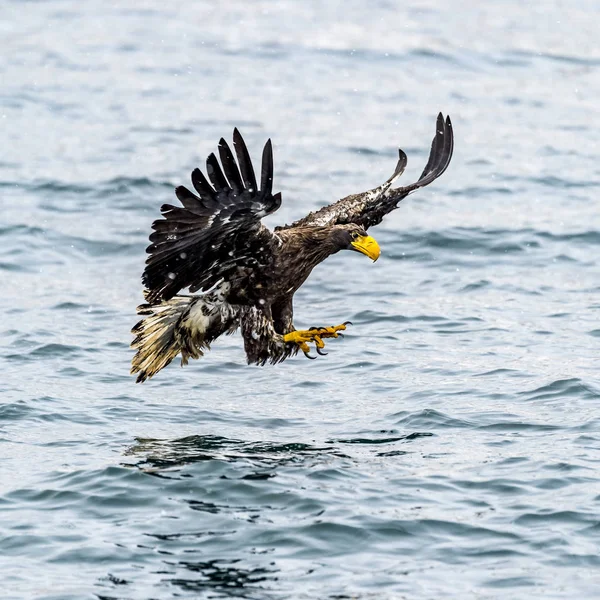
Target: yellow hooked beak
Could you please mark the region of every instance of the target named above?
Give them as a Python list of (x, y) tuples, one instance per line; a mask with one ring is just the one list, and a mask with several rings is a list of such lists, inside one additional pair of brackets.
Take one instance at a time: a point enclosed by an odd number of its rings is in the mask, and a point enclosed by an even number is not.
[(363, 253), (374, 261), (378, 259), (381, 253), (380, 247), (374, 238), (370, 236), (360, 236), (351, 242), (352, 247), (357, 251)]

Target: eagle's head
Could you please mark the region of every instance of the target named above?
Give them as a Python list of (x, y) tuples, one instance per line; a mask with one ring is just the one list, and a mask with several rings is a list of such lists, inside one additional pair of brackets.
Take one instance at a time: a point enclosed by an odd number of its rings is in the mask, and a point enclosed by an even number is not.
[(379, 258), (381, 251), (379, 246), (375, 239), (367, 234), (363, 228), (355, 224), (351, 223), (350, 224), (338, 225), (334, 226), (331, 234), (332, 240), (336, 245), (338, 250), (353, 250), (364, 254), (375, 261)]

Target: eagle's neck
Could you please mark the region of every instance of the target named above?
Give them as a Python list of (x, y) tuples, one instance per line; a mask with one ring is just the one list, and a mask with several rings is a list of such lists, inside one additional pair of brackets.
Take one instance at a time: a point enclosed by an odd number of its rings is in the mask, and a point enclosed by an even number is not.
[(286, 288), (285, 292), (295, 292), (304, 282), (314, 268), (328, 257), (338, 252), (340, 248), (331, 235), (331, 227), (307, 227), (282, 231), (279, 235), (282, 241), (277, 262), (280, 279), (282, 283)]
[(332, 234), (333, 227), (325, 226), (327, 227), (311, 227), (297, 228), (284, 232), (287, 234), (284, 239), (284, 251), (289, 254), (297, 255), (298, 259), (308, 264), (312, 265), (312, 268), (333, 254), (337, 253), (341, 249)]

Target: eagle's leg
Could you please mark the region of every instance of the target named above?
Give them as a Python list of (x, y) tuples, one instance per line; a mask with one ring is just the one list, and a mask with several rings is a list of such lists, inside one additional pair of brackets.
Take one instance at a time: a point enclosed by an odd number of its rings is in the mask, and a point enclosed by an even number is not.
[(312, 359), (317, 357), (310, 356), (309, 352), (310, 348), (307, 344), (314, 341), (317, 353), (321, 355), (327, 355), (321, 350), (326, 346), (322, 338), (332, 338), (343, 337), (342, 331), (351, 323), (348, 321), (340, 325), (327, 327), (314, 327), (307, 330), (295, 330), (283, 336), (284, 342), (297, 344), (307, 357)]

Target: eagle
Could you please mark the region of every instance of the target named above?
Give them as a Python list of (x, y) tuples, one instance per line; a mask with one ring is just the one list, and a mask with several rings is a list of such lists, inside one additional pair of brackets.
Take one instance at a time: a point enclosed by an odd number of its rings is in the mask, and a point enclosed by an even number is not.
[[(431, 183), (443, 174), (452, 159), (454, 141), (451, 120), (439, 113), (427, 165), (417, 181), (404, 187), (392, 187), (407, 165), (407, 155), (401, 149), (394, 172), (384, 183), (369, 191), (348, 196), (287, 225), (269, 229), (260, 221), (281, 207), (282, 193), (273, 193), (273, 152), (270, 138), (263, 148), (260, 176), (258, 181), (246, 144), (237, 128), (233, 132), (233, 150), (222, 137), (218, 146), (219, 161), (213, 152), (206, 161), (206, 176), (198, 169), (192, 170), (191, 181), (196, 194), (181, 185), (174, 190), (181, 206), (166, 204), (161, 207), (162, 218), (153, 223), (143, 277), (145, 302), (136, 309), (143, 318), (131, 329), (135, 337), (131, 345), (137, 351), (132, 360), (132, 372), (140, 383), (153, 376), (180, 354), (182, 367), (190, 358), (199, 359), (217, 338), (240, 328), (248, 364), (278, 363), (301, 351), (310, 359), (311, 343), (318, 354), (324, 355), (325, 339), (341, 337), (350, 321), (339, 325), (296, 329), (293, 320), (293, 297), (315, 267), (328, 257), (342, 250), (359, 252), (376, 261), (380, 255), (380, 245), (366, 232), (376, 225), (410, 193)], [(188, 287), (190, 294), (179, 294)]]

